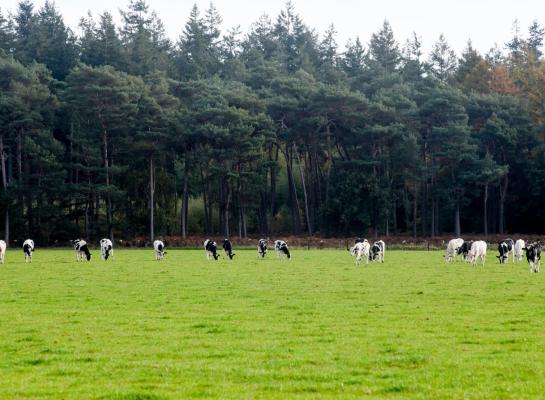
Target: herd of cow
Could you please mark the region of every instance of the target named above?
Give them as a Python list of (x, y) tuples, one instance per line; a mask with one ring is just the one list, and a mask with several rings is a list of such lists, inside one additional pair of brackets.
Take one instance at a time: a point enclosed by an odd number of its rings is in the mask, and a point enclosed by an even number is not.
[[(82, 239), (76, 239), (72, 241), (77, 261), (91, 261), (91, 253), (88, 245), (86, 241)], [(205, 253), (208, 259), (212, 258), (217, 261), (219, 257), (217, 243), (207, 238), (204, 242)], [(109, 239), (105, 238), (100, 240), (101, 258), (106, 261), (113, 254), (113, 242)], [(277, 240), (274, 242), (277, 259), (283, 255), (289, 259), (292, 257), (288, 246), (286, 242), (282, 240)], [(32, 262), (32, 256), (35, 247), (33, 239), (28, 239), (23, 242), (23, 251), (26, 262)], [(162, 260), (166, 253), (166, 248), (164, 242), (160, 240), (154, 240), (153, 245), (156, 260)], [(230, 240), (224, 238), (222, 246), (227, 257), (232, 260), (235, 255)], [(259, 256), (263, 258), (266, 256), (268, 243), (267, 239), (259, 239), (257, 248)], [(5, 241), (0, 240), (0, 263), (4, 264), (7, 246)]]
[[(530, 272), (539, 272), (540, 266), (541, 245), (540, 241), (528, 243), (521, 239), (515, 241), (512, 239), (504, 239), (498, 243), (498, 250), (499, 254), (497, 257), (501, 264), (507, 263), (510, 256), (514, 264), (516, 259), (521, 263), (525, 251), (526, 258), (530, 267)], [(459, 258), (466, 262), (471, 262), (475, 267), (479, 258), (484, 267), (487, 250), (487, 243), (481, 240), (473, 241), (465, 241), (460, 238), (449, 240), (447, 247), (445, 258), (446, 262), (456, 261)]]
[[(528, 243), (521, 239), (514, 241), (510, 239), (504, 239), (498, 245), (498, 257), (500, 264), (507, 263), (510, 256), (514, 264), (516, 259), (521, 262), (525, 251), (530, 268), (530, 272), (539, 272), (540, 268), (541, 245), (540, 241)], [(447, 245), (445, 259), (447, 263), (460, 259), (476, 266), (479, 259), (484, 267), (486, 259), (487, 243), (481, 240), (466, 241), (460, 237), (449, 241)], [(364, 259), (366, 264), (370, 261), (384, 262), (386, 246), (384, 241), (380, 240), (375, 242), (371, 246), (367, 239), (357, 238), (350, 252), (355, 258), (357, 267)], [(82, 239), (75, 239), (73, 243), (77, 261), (91, 261), (91, 254), (87, 242)], [(216, 260), (220, 257), (217, 244), (213, 240), (207, 239), (204, 243), (206, 258)], [(109, 238), (100, 239), (101, 259), (106, 260), (113, 255), (113, 243)], [(286, 242), (282, 240), (275, 240), (274, 247), (277, 258), (284, 256), (290, 259), (292, 255)], [(34, 251), (34, 242), (30, 239), (23, 241), (23, 251), (26, 262), (32, 262), (32, 255)], [(162, 260), (166, 254), (164, 241), (154, 240), (153, 245), (156, 260)], [(222, 245), (225, 255), (232, 260), (235, 255), (230, 240), (224, 239)], [(268, 240), (260, 239), (257, 246), (258, 256), (264, 258), (267, 253)], [(4, 263), (7, 247), (5, 241), (0, 240), (0, 263)]]

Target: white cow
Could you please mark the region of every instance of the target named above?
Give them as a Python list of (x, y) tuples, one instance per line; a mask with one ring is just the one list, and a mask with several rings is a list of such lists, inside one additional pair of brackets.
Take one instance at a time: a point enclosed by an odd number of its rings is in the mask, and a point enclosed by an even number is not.
[(0, 263), (3, 264), (5, 259), (6, 250), (7, 246), (5, 241), (4, 240), (0, 240)]
[(34, 250), (34, 244), (33, 240), (29, 239), (26, 239), (23, 243), (23, 249), (25, 257), (25, 262), (32, 262), (32, 254)]
[(519, 260), (517, 261), (522, 262), (523, 257), (524, 253), (523, 251), (524, 251), (526, 244), (524, 240), (520, 239), (517, 239), (514, 246), (514, 256)]
[(482, 265), (484, 266), (486, 258), (487, 246), (486, 242), (484, 241), (481, 240), (473, 242), (473, 243), (470, 250), (468, 254), (469, 261), (471, 262), (474, 267), (476, 267), (477, 261), (478, 258), (482, 259), (481, 260)]
[(156, 260), (160, 260), (164, 259), (164, 255), (166, 254), (165, 247), (164, 243), (160, 240), (155, 240), (153, 243), (155, 254), (155, 256)]
[(368, 264), (369, 260), (370, 244), (365, 238), (364, 241), (356, 243), (350, 252), (355, 258), (356, 266), (360, 266), (361, 258), (364, 257), (365, 259), (365, 263)]
[(110, 256), (113, 256), (113, 244), (111, 240), (107, 238), (105, 238), (100, 240), (101, 253), (101, 257), (103, 260), (107, 260)]
[(449, 240), (446, 251), (445, 260), (448, 263), (452, 261), (456, 261), (456, 259), (458, 255), (458, 251), (462, 246), (464, 242), (464, 240), (460, 238)]

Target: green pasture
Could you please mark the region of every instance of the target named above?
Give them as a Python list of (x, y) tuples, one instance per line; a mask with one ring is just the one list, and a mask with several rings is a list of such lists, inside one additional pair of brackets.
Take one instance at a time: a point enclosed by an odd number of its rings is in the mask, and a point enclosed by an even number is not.
[(0, 266), (0, 399), (182, 399), (193, 398), (260, 399), (322, 398), (515, 399), (544, 397), (545, 380), (545, 273), (530, 275), (526, 264), (499, 265), (491, 250), (485, 268), (461, 263), (444, 264), (441, 251), (387, 251), (385, 263), (357, 267), (346, 250), (294, 250), (292, 260), (258, 259), (256, 251), (238, 251), (235, 260), (207, 261), (201, 250), (169, 250), (164, 262), (155, 262), (152, 250), (116, 250), (115, 258), (104, 263), (95, 249), (91, 263), (76, 263), (72, 250), (36, 250), (33, 264), (24, 264), (22, 250), (8, 249), (6, 264)]

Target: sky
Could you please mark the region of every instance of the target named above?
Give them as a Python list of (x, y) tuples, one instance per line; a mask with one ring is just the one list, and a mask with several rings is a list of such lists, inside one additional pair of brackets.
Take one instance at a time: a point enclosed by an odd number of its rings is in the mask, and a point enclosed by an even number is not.
[[(527, 31), (527, 27), (535, 20), (545, 25), (545, 0), (451, 0), (447, 1), (429, 0), (293, 0), (296, 11), (307, 25), (316, 29), (321, 35), (332, 22), (338, 32), (337, 40), (342, 50), (347, 40), (359, 36), (362, 43), (367, 44), (373, 32), (378, 31), (386, 18), (393, 27), (397, 40), (402, 44), (415, 32), (421, 37), (425, 51), (429, 51), (442, 32), (451, 46), (457, 53), (461, 52), (470, 38), (475, 48), (484, 53), (496, 44), (502, 48), (512, 35), (514, 19), (518, 19), (523, 36)], [(223, 18), (223, 29), (239, 25), (245, 33), (252, 23), (265, 13), (274, 19), (285, 5), (285, 0), (214, 0), (213, 3)], [(203, 12), (209, 5), (211, 0), (148, 0), (151, 9), (155, 10), (164, 24), (169, 37), (175, 41), (180, 35), (191, 8), (195, 2)], [(77, 33), (79, 19), (90, 11), (95, 15), (109, 10), (119, 22), (119, 9), (125, 9), (129, 0), (94, 0), (90, 1), (72, 0), (56, 0), (55, 4), (65, 18), (65, 22)], [(1, 12), (15, 11), (19, 0), (0, 0)], [(35, 0), (34, 5), (38, 8), (42, 6), (45, 0)]]

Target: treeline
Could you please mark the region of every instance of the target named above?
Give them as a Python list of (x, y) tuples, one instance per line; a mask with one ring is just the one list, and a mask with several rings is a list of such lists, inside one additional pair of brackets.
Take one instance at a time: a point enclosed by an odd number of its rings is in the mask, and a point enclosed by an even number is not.
[(1, 174), (0, 219), (6, 239), (30, 236), (42, 244), (82, 236), (88, 238), (202, 234), (238, 235), (279, 233), (341, 235), (375, 232), (382, 235), (398, 233), (433, 236), (446, 232), (545, 232), (545, 148), (543, 139), (545, 110), (545, 63), (542, 53), (544, 30), (536, 21), (523, 34), (516, 25), (511, 41), (482, 55), (469, 43), (459, 58), (441, 34), (430, 55), (423, 55), (421, 40), (416, 34), (403, 44), (397, 43), (387, 21), (364, 45), (359, 39), (350, 40), (341, 52), (333, 25), (322, 35), (305, 24), (289, 1), (275, 20), (263, 15), (244, 35), (236, 28), (221, 33), (221, 16), (213, 6), (201, 13), (195, 5), (177, 41), (167, 38), (162, 23), (143, 0), (130, 0), (118, 27), (109, 13), (82, 18), (78, 36), (66, 26), (60, 13), (51, 2), (36, 10), (31, 1), (22, 1), (11, 14), (0, 13), (0, 160)]

